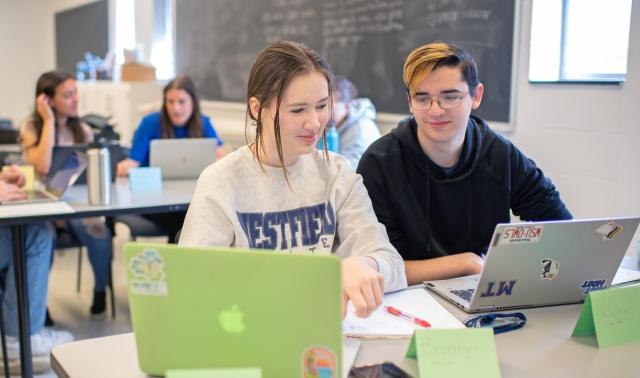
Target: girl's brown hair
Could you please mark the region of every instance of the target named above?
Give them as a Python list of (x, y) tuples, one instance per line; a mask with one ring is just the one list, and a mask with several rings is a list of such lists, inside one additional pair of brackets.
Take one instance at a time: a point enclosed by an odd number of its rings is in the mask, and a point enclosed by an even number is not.
[[(61, 70), (56, 70), (43, 73), (37, 80), (35, 98), (44, 93), (50, 98), (54, 97), (57, 89), (61, 84), (68, 80), (75, 80), (75, 78), (70, 74)], [(87, 143), (86, 137), (81, 125), (80, 119), (77, 117), (68, 117), (66, 125), (72, 133), (74, 141), (74, 143)], [(32, 114), (33, 125), (35, 132), (35, 142), (31, 147), (39, 145), (44, 122), (37, 110), (37, 105), (36, 105)]]
[[(332, 90), (333, 76), (327, 62), (314, 51), (299, 43), (287, 41), (280, 41), (272, 44), (259, 53), (249, 75), (247, 90), (247, 106), (245, 128), (247, 142), (249, 138), (249, 117), (256, 125), (255, 148), (253, 152), (260, 166), (262, 167), (261, 155), (266, 154), (263, 137), (264, 128), (261, 119), (263, 109), (270, 105), (271, 101), (275, 101), (276, 107), (274, 118), (274, 134), (279, 160), (286, 176), (287, 172), (284, 163), (279, 118), (280, 104), (287, 88), (295, 77), (302, 74), (318, 72), (324, 75), (327, 81), (329, 94), (328, 99), (329, 103), (328, 108), (330, 113), (332, 108)], [(253, 96), (261, 103), (255, 118), (251, 112), (249, 101)], [(328, 161), (328, 156), (325, 129), (322, 134), (325, 148), (324, 155)], [(331, 112), (328, 119), (332, 119)]]
[(173, 126), (168, 114), (166, 103), (167, 92), (172, 89), (183, 90), (189, 94), (193, 103), (192, 113), (186, 124), (188, 138), (201, 138), (203, 135), (203, 126), (201, 116), (200, 105), (195, 83), (187, 76), (183, 75), (179, 75), (167, 84), (163, 90), (163, 102), (161, 112), (161, 138), (166, 139), (171, 139), (175, 137)]

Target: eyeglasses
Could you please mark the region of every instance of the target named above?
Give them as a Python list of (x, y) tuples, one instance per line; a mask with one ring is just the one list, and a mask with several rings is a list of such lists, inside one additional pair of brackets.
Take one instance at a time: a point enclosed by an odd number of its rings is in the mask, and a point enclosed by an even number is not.
[(412, 107), (416, 110), (430, 110), (435, 99), (441, 109), (447, 110), (452, 109), (457, 107), (461, 105), (462, 99), (469, 93), (467, 92), (460, 94), (448, 94), (438, 97), (434, 98), (430, 96), (424, 95), (417, 95), (413, 97), (410, 97)]

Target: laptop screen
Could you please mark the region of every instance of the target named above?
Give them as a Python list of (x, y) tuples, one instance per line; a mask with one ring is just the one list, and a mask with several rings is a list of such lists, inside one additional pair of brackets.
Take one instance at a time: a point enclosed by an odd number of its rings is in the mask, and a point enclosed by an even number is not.
[(87, 165), (87, 155), (79, 151), (75, 151), (69, 154), (61, 166), (49, 180), (47, 184), (47, 191), (59, 198), (69, 187), (75, 183), (78, 178), (84, 171)]

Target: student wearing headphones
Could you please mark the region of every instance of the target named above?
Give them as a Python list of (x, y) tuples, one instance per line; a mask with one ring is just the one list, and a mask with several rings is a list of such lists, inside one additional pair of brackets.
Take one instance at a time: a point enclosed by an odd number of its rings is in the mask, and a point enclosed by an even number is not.
[(407, 89), (407, 100), (412, 116), (400, 121), (398, 127), (371, 145), (361, 159), (357, 170), (362, 176), (378, 218), (386, 227), (390, 240), (405, 260), (408, 283), (413, 285), (424, 281), (480, 273), (483, 265), (482, 254), (486, 252), (496, 224), (510, 222), (510, 211), (525, 221), (571, 219), (570, 214), (555, 187), (532, 160), (506, 139), (494, 132), (484, 120), (469, 113), (480, 106), (484, 89), (478, 78), (475, 62), (467, 52), (454, 45), (437, 42), (422, 46), (411, 52), (405, 61), (403, 79)]
[(367, 316), (381, 304), (383, 293), (407, 287), (403, 261), (389, 241), (383, 227), (376, 219), (370, 200), (359, 176), (355, 174), (343, 157), (326, 151), (318, 151), (315, 147), (320, 137), (325, 137), (325, 128), (331, 118), (331, 101), (332, 75), (326, 62), (313, 51), (298, 43), (284, 41), (271, 44), (259, 54), (250, 72), (247, 94), (247, 117), (255, 126), (256, 138), (254, 142), (235, 151), (206, 169), (201, 175), (186, 217), (180, 240), (180, 245), (197, 246), (231, 246), (280, 250), (327, 255), (334, 252), (342, 257), (343, 301), (351, 300), (358, 316)]

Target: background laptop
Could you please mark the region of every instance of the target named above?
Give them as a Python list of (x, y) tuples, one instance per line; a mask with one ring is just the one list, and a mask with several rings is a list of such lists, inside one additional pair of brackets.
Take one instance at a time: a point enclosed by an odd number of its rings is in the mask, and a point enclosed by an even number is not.
[(26, 191), (26, 198), (18, 200), (2, 202), (5, 205), (31, 203), (53, 201), (59, 200), (69, 187), (73, 185), (84, 171), (87, 165), (87, 158), (85, 154), (77, 151), (67, 155), (65, 159), (57, 168), (56, 172), (47, 179), (44, 189), (37, 188), (30, 191)]
[(610, 219), (580, 220), (524, 223), (516, 224), (498, 224), (494, 232), (482, 273), (477, 275), (444, 280), (425, 282), (426, 288), (440, 295), (469, 313), (582, 302), (589, 291), (608, 288), (627, 250), (640, 222), (640, 218)]
[(216, 157), (217, 139), (213, 138), (185, 138), (181, 139), (157, 139), (151, 141), (150, 150), (150, 166), (159, 167), (161, 168), (163, 179), (189, 179), (198, 178), (201, 172), (209, 165), (215, 162)]
[[(54, 146), (52, 153), (52, 158), (50, 172), (50, 176), (56, 173), (65, 163), (70, 155), (79, 152), (86, 153), (88, 147), (87, 144), (78, 144), (71, 146)], [(117, 163), (127, 157), (126, 151), (123, 147), (116, 143), (113, 143), (108, 145), (110, 156), (111, 178), (112, 182), (115, 182), (117, 175)], [(87, 183), (86, 172), (82, 172), (80, 176), (77, 178), (76, 183), (81, 185)]]
[(341, 324), (341, 285), (339, 260), (332, 256), (315, 256), (259, 251), (194, 248), (162, 244), (128, 243), (124, 249), (127, 270), (130, 308), (140, 367), (146, 374), (163, 375), (167, 369), (230, 367), (262, 367), (263, 377), (304, 376), (303, 369), (310, 369), (332, 374), (318, 376), (340, 376), (342, 347)]

